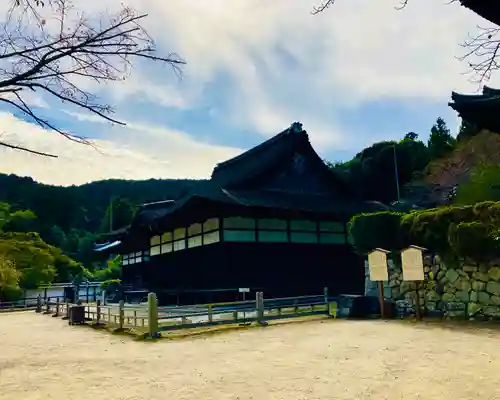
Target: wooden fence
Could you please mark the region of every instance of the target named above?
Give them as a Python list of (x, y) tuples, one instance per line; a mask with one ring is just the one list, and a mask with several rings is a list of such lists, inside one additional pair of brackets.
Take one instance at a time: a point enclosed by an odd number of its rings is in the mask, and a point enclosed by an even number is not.
[[(266, 325), (268, 321), (273, 320), (318, 315), (337, 317), (337, 302), (328, 302), (328, 297), (324, 295), (318, 296), (305, 296), (269, 299), (264, 299), (262, 292), (256, 292), (256, 300), (225, 303), (204, 304), (185, 306), (158, 307), (155, 293), (149, 293), (147, 305), (134, 306), (126, 305), (122, 300), (116, 305), (101, 305), (100, 299), (93, 303), (80, 304), (84, 309), (85, 322), (91, 322), (121, 329), (137, 329), (147, 333), (152, 337), (157, 337), (163, 331), (229, 324), (246, 324), (257, 323), (261, 325)], [(62, 301), (58, 297), (54, 300), (50, 298), (45, 300), (39, 297), (35, 305), (36, 312), (69, 319), (70, 308), (78, 305)]]

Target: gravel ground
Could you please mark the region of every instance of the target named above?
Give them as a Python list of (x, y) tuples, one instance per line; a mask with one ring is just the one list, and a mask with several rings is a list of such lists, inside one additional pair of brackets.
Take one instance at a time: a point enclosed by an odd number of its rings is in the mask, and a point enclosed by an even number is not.
[(328, 320), (297, 323), (234, 331), (188, 339), (150, 343), (137, 341), (84, 327), (68, 326), (66, 321), (32, 312), (0, 314), (0, 399), (24, 400), (43, 399), (126, 399), (253, 400), (414, 399), (493, 399), (500, 399), (498, 376), (500, 369), (500, 332), (484, 328), (464, 327), (446, 328), (430, 325), (401, 322)]

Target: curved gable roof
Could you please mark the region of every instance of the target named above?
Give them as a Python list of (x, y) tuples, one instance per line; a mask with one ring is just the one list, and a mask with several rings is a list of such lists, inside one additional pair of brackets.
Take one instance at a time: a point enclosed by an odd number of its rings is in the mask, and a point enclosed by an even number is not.
[(341, 184), (339, 177), (328, 168), (310, 144), (308, 133), (302, 127), (301, 123), (295, 122), (287, 129), (264, 142), (227, 161), (217, 164), (212, 172), (211, 181), (218, 186), (223, 187), (231, 187), (246, 183), (267, 173), (272, 170), (278, 165), (282, 163), (289, 163), (295, 152), (299, 152), (307, 157), (313, 163), (320, 174), (325, 174), (330, 182)]

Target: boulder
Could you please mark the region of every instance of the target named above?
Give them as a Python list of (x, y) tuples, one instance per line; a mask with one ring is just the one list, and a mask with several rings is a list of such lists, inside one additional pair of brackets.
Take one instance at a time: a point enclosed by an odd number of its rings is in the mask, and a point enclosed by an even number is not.
[(442, 301), (445, 302), (451, 302), (455, 301), (455, 295), (452, 293), (444, 293), (442, 296)]
[(486, 306), (488, 307), (484, 307), (483, 310), (484, 314), (490, 316), (500, 316), (500, 308), (499, 308), (495, 306)]
[(412, 282), (404, 281), (403, 281), (400, 286), (400, 292), (401, 294), (405, 294), (411, 291), (414, 291), (414, 286), (413, 288)]
[(479, 271), (474, 273), (473, 274), (473, 278), (477, 281), (488, 282), (490, 279), (487, 273)]
[(477, 292), (484, 291), (486, 288), (486, 282), (484, 282), (476, 280), (477, 281), (472, 281), (471, 287), (472, 285), (472, 290), (477, 291)]
[(494, 282), (495, 281), (491, 281), (487, 283), (486, 290), (488, 293), (496, 295), (500, 295), (500, 283)]
[(454, 284), (453, 286), (459, 291), (468, 291), (471, 289), (471, 285), (468, 279), (462, 277), (458, 279), (457, 279)]
[(499, 306), (500, 304), (500, 297), (494, 295), (490, 297), (490, 302), (492, 305), (496, 305)]
[(479, 299), (478, 294), (480, 294), (476, 291), (471, 291), (470, 296), (470, 301), (473, 302), (478, 302), (478, 297)]
[(478, 297), (478, 303), (483, 305), (487, 305), (490, 304), (490, 296), (488, 293), (484, 292), (479, 292)]
[(449, 293), (456, 293), (457, 290), (456, 287), (452, 286), (448, 284), (444, 286), (444, 292)]
[(500, 267), (491, 267), (488, 272), (488, 276), (493, 280), (498, 282), (499, 280), (500, 282)]
[(463, 267), (463, 271), (467, 273), (472, 273), (477, 271), (478, 269), (478, 267), (477, 266), (469, 265), (464, 265)]
[(440, 296), (435, 292), (428, 292), (426, 295), (426, 300), (429, 302), (436, 302), (440, 300)]
[(455, 294), (456, 301), (457, 300), (465, 303), (469, 302), (469, 291), (460, 291)]
[(452, 284), (456, 282), (459, 277), (459, 275), (457, 271), (453, 269), (450, 269), (446, 271), (445, 278), (448, 279), (446, 280)]
[(472, 302), (468, 304), (468, 313), (469, 315), (473, 315), (474, 314), (480, 310), (481, 310), (482, 306), (476, 303)]

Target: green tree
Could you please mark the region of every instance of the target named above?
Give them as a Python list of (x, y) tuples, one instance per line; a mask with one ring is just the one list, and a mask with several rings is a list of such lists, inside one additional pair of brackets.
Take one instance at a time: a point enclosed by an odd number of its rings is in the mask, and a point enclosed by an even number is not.
[(41, 284), (47, 284), (51, 283), (56, 275), (56, 270), (54, 266), (54, 258), (48, 245), (42, 241), (38, 234), (34, 233), (4, 233), (0, 235), (0, 253), (15, 263), (16, 268), (21, 275), (19, 283), (21, 287), (26, 289), (38, 287)]
[(22, 291), (19, 285), (20, 278), (21, 276), (20, 272), (16, 269), (14, 261), (1, 254), (0, 255), (0, 300), (11, 299), (16, 297), (20, 295)]
[(100, 232), (107, 232), (118, 229), (123, 228), (129, 225), (132, 221), (134, 214), (134, 207), (132, 203), (129, 199), (118, 197), (113, 200), (110, 204), (106, 210), (105, 215), (101, 224)]
[(121, 263), (122, 259), (120, 255), (108, 260), (107, 261), (107, 267), (101, 270), (95, 271), (94, 276), (96, 280), (101, 281), (113, 280), (121, 278), (121, 271), (122, 273)]
[(451, 135), (449, 130), (444, 120), (440, 116), (436, 121), (436, 122), (431, 129), (431, 133), (429, 138), (428, 143), (429, 154), (431, 159), (437, 159), (443, 157), (452, 151), (455, 147), (456, 143), (456, 139)]
[(18, 232), (26, 232), (30, 231), (33, 226), (32, 222), (38, 217), (30, 210), (12, 211), (10, 205), (4, 202), (0, 202), (0, 232), (4, 231), (11, 232), (17, 231)]
[(454, 198), (455, 203), (466, 205), (489, 200), (494, 201), (500, 201), (500, 165), (494, 165), (481, 163), (473, 169), (469, 175), (467, 182), (459, 185), (455, 199)]
[(418, 139), (418, 134), (417, 134), (414, 132), (409, 132), (405, 135), (404, 139), (407, 140), (411, 140), (413, 141)]
[(469, 139), (476, 135), (479, 131), (477, 127), (473, 124), (468, 123), (468, 122), (462, 119), (461, 123), (457, 137), (457, 141), (464, 141)]
[(360, 152), (351, 160), (341, 165), (336, 165), (332, 169), (337, 172), (348, 182), (350, 187), (361, 196), (368, 200), (376, 200), (389, 203), (397, 199), (396, 172), (396, 162), (397, 164), (397, 175), (400, 188), (407, 183), (411, 181), (416, 173), (423, 170), (429, 162), (429, 155), (427, 146), (421, 141), (417, 140), (416, 134), (412, 135), (407, 134), (401, 141), (385, 141), (376, 143)]

